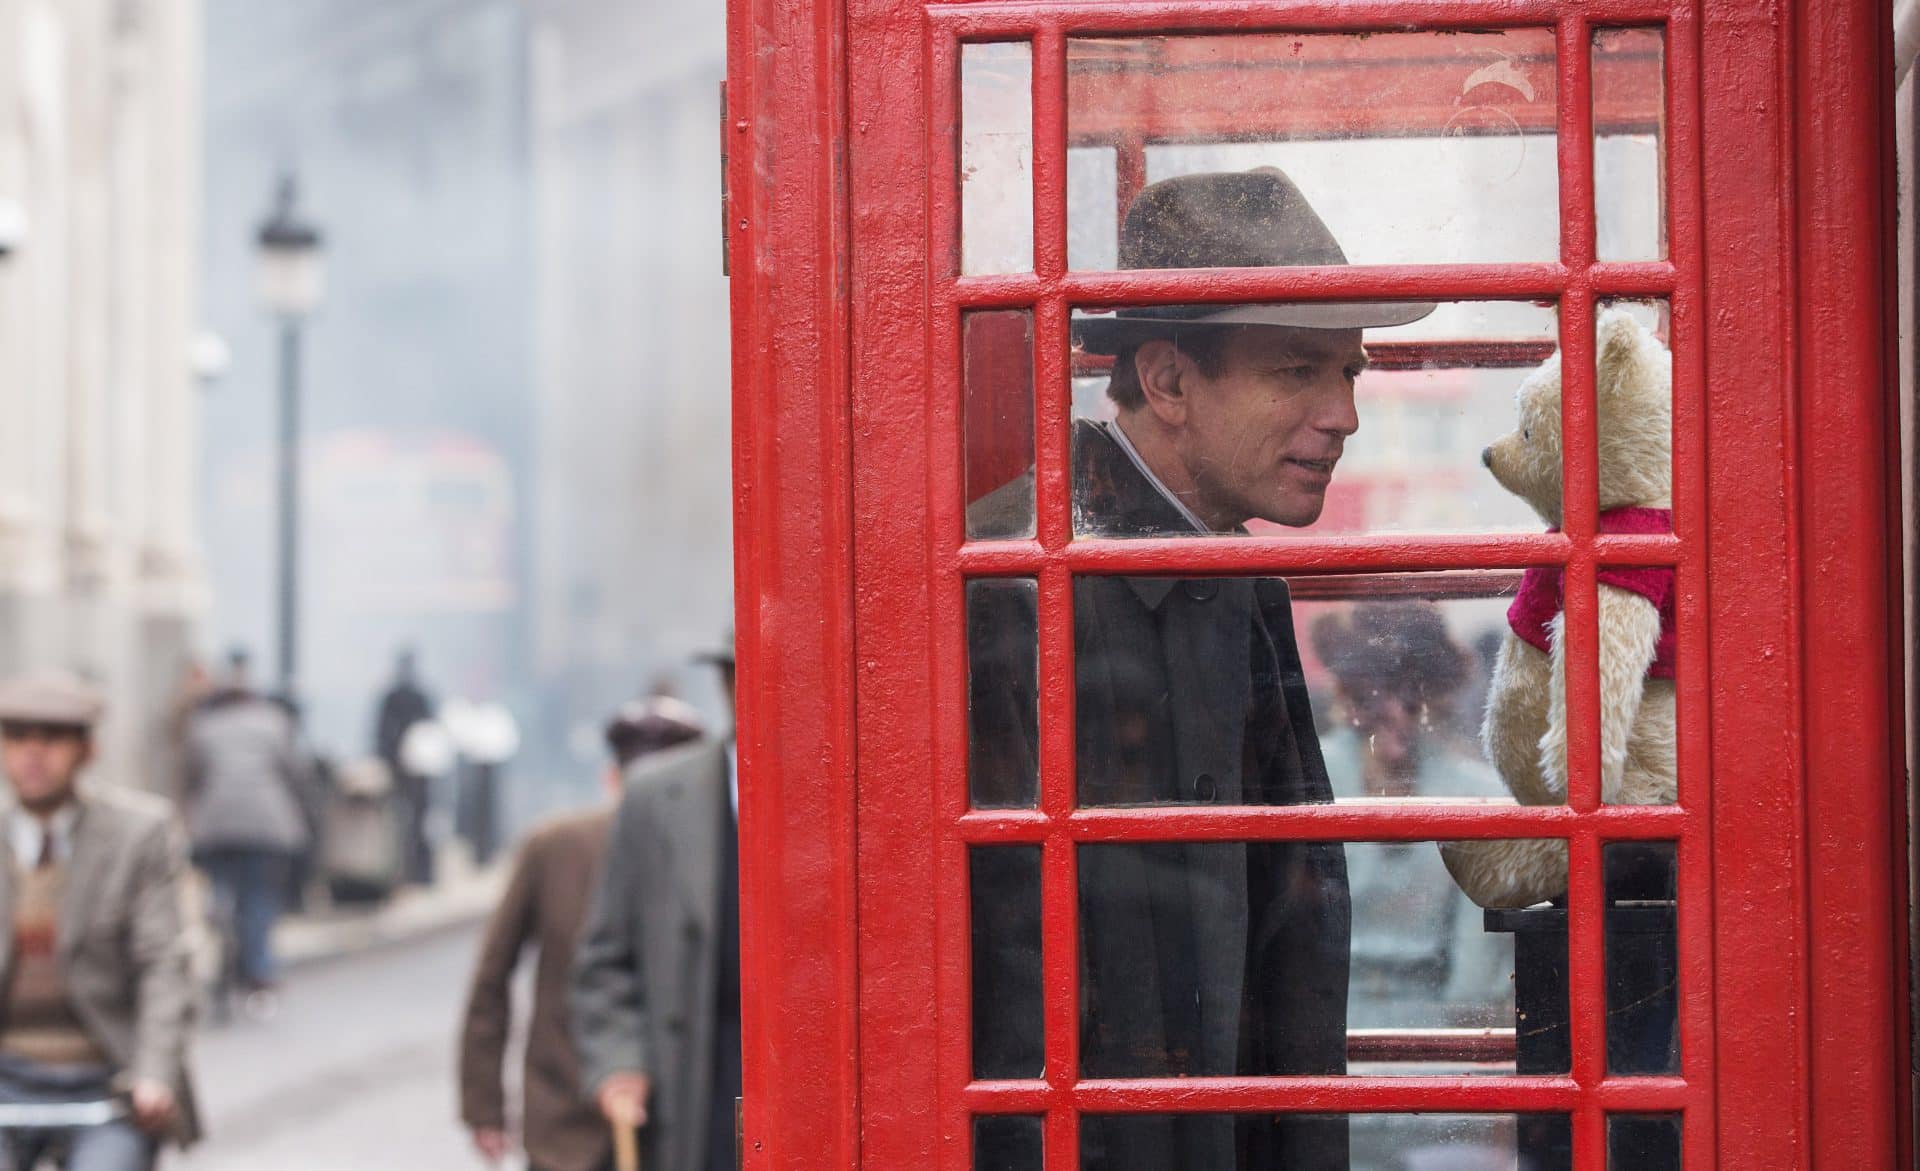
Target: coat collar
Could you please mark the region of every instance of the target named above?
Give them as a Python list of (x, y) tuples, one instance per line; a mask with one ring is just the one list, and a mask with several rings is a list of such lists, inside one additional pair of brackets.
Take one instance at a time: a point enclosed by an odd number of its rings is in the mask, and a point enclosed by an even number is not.
[[(1076, 420), (1072, 431), (1075, 527), (1092, 535), (1107, 537), (1134, 537), (1185, 534), (1201, 535), (1161, 487), (1146, 477), (1138, 465), (1101, 425), (1087, 419)], [(1180, 578), (1129, 576), (1124, 579), (1143, 604), (1155, 610), (1180, 582)]]

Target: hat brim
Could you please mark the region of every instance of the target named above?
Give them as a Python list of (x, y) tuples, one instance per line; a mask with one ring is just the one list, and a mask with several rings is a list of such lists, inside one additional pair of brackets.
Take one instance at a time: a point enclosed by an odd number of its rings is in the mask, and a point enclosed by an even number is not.
[(1379, 328), (1410, 324), (1429, 316), (1438, 306), (1431, 302), (1306, 303), (1233, 305), (1197, 316), (1175, 317), (1123, 310), (1112, 315), (1075, 319), (1072, 329), (1082, 348), (1091, 353), (1111, 355), (1130, 343), (1202, 328), (1237, 326), (1258, 326), (1332, 330)]

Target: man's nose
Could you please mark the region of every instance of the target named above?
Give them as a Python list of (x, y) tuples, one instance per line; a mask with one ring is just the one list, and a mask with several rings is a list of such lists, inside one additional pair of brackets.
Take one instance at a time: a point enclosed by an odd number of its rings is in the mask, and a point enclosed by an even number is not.
[(1352, 436), (1360, 429), (1361, 423), (1357, 410), (1356, 398), (1352, 384), (1344, 383), (1332, 398), (1332, 406), (1320, 425), (1326, 430), (1345, 436)]

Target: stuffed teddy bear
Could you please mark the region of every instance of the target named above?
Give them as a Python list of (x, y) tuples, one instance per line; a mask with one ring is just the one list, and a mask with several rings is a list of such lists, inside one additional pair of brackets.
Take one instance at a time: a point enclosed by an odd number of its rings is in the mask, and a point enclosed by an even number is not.
[[(1662, 804), (1676, 800), (1673, 570), (1602, 567), (1598, 576), (1602, 798), (1613, 804)], [(1531, 569), (1512, 605), (1491, 680), (1482, 732), (1483, 748), (1510, 792), (1523, 805), (1563, 804), (1567, 796), (1567, 718), (1561, 570)], [(1666, 532), (1671, 530), (1671, 366), (1669, 353), (1649, 331), (1624, 312), (1609, 309), (1600, 316), (1596, 339), (1600, 532)], [(1562, 523), (1561, 357), (1556, 353), (1517, 390), (1518, 428), (1487, 447), (1482, 460), (1502, 486), (1521, 497), (1556, 531)], [(1451, 841), (1440, 846), (1448, 870), (1464, 892), (1482, 907), (1522, 907), (1560, 896), (1567, 888), (1566, 842), (1557, 840)]]

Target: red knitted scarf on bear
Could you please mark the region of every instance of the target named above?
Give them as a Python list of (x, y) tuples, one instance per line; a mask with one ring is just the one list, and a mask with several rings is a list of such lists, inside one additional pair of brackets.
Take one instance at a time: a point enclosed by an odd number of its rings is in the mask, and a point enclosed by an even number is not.
[[(1639, 594), (1656, 604), (1662, 624), (1655, 657), (1648, 673), (1653, 678), (1674, 679), (1676, 662), (1675, 575), (1673, 568), (1633, 568), (1601, 566), (1596, 576), (1599, 583)], [(1563, 609), (1563, 569), (1556, 567), (1527, 569), (1519, 591), (1508, 612), (1508, 623), (1517, 637), (1544, 652), (1551, 652), (1547, 623)], [(1672, 532), (1670, 509), (1622, 508), (1600, 513), (1599, 532), (1605, 534), (1652, 534)]]

